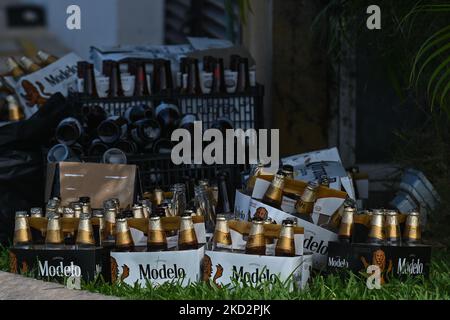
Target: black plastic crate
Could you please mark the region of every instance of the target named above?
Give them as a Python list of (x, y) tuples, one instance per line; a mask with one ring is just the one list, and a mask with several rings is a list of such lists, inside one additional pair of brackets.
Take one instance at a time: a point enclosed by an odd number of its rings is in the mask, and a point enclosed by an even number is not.
[[(223, 165), (187, 164), (175, 165), (171, 160), (170, 154), (164, 155), (151, 155), (142, 154), (138, 155), (131, 155), (127, 156), (128, 164), (135, 164), (139, 170), (139, 175), (144, 192), (153, 190), (156, 186), (168, 191), (172, 184), (184, 182), (185, 177), (195, 178), (196, 180), (207, 179), (211, 181), (215, 181), (219, 172), (227, 172), (229, 180), (229, 186), (233, 188), (240, 188), (242, 185), (242, 179), (241, 172), (243, 169), (243, 165)], [(101, 162), (101, 157), (84, 157), (82, 160), (86, 162)], [(230, 196), (234, 198), (234, 194)]]
[(259, 85), (250, 89), (248, 93), (218, 94), (213, 94), (191, 95), (175, 92), (165, 95), (153, 95), (144, 97), (95, 98), (89, 97), (76, 93), (69, 94), (69, 100), (77, 107), (93, 105), (100, 105), (111, 115), (122, 115), (130, 107), (142, 103), (147, 103), (152, 105), (154, 109), (162, 102), (172, 102), (178, 106), (182, 115), (189, 114), (196, 114), (199, 120), (203, 121), (203, 129), (209, 129), (216, 118), (225, 117), (232, 121), (235, 129), (248, 129), (252, 128), (257, 129), (262, 127), (264, 87)]

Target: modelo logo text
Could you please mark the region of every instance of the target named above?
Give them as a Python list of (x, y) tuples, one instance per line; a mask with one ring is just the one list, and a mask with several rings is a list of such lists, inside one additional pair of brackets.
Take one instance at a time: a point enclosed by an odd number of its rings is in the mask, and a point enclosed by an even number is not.
[(150, 279), (154, 280), (163, 279), (172, 279), (185, 278), (186, 272), (184, 268), (178, 268), (176, 264), (173, 265), (173, 267), (168, 267), (164, 264), (159, 268), (152, 268), (149, 264), (145, 265), (139, 264), (139, 275), (140, 279)]
[(81, 277), (81, 268), (73, 263), (73, 261), (70, 262), (70, 265), (64, 266), (62, 260), (57, 266), (49, 265), (48, 261), (44, 261), (42, 264), (41, 261), (38, 261), (38, 272), (39, 276), (49, 277)]
[(252, 272), (244, 271), (244, 267), (242, 265), (237, 271), (237, 267), (233, 265), (232, 270), (232, 279), (246, 283), (251, 283), (256, 284), (263, 281), (269, 281), (273, 283), (276, 281), (277, 277), (275, 274), (271, 273), (269, 269), (264, 269), (260, 271), (258, 267), (256, 270)]
[(55, 86), (63, 82), (72, 77), (72, 75), (76, 74), (77, 70), (77, 66), (75, 65), (69, 65), (64, 68), (65, 69), (60, 69), (55, 73), (48, 76), (44, 77), (47, 82), (52, 86)]
[(319, 253), (323, 255), (326, 255), (328, 250), (328, 247), (326, 246), (324, 241), (322, 239), (320, 242), (314, 241), (314, 236), (311, 236), (304, 241), (304, 249), (306, 249), (310, 251), (315, 253)]
[(328, 260), (328, 266), (338, 268), (348, 268), (348, 261), (345, 259), (337, 258), (336, 260), (335, 257), (329, 257)]
[(416, 262), (413, 258), (410, 262), (407, 262), (406, 258), (399, 258), (398, 262), (397, 273), (398, 274), (403, 274), (418, 275), (423, 273), (423, 263), (420, 262), (420, 258), (419, 260), (418, 258)]

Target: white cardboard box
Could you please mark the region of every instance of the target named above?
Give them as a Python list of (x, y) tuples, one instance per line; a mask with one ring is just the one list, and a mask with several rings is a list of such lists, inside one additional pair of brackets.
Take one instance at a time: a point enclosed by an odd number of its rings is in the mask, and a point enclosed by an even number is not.
[(116, 279), (133, 286), (136, 282), (141, 286), (145, 287), (147, 282), (153, 285), (160, 285), (167, 282), (174, 282), (186, 286), (201, 280), (200, 273), (201, 264), (204, 254), (204, 245), (196, 250), (170, 251), (154, 252), (111, 252), (111, 262), (112, 280)]
[(203, 263), (204, 280), (208, 279), (217, 285), (226, 285), (236, 281), (241, 285), (246, 284), (257, 285), (265, 281), (269, 281), (273, 283), (277, 278), (284, 282), (292, 276), (297, 287), (303, 289), (306, 285), (308, 281), (312, 264), (312, 256), (309, 254), (301, 256), (289, 257), (267, 256), (249, 255), (241, 253), (214, 251), (206, 251)]

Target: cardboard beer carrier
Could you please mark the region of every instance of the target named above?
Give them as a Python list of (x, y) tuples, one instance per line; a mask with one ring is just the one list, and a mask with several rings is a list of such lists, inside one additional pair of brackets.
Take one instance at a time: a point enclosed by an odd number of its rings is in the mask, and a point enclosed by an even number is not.
[[(295, 256), (291, 257), (281, 256), (275, 256), (275, 248), (277, 239), (281, 229), (281, 225), (273, 224), (264, 224), (264, 235), (266, 239), (270, 239), (274, 242), (266, 245), (266, 255), (257, 255), (245, 254), (246, 240), (250, 231), (251, 223), (249, 222), (237, 220), (228, 220), (231, 238), (231, 247), (226, 251), (220, 251), (206, 250), (203, 262), (203, 275), (204, 281), (212, 282), (214, 285), (221, 286), (236, 283), (240, 285), (257, 285), (263, 282), (268, 282), (273, 283), (279, 280), (283, 282), (289, 279), (293, 280), (291, 289), (298, 288), (304, 288), (308, 281), (312, 264), (312, 256), (303, 252), (304, 229), (300, 227), (294, 227)], [(213, 249), (210, 243), (207, 249)]]
[[(138, 284), (145, 287), (149, 282), (153, 285), (160, 285), (167, 282), (172, 282), (186, 286), (201, 280), (200, 268), (204, 253), (204, 249), (206, 241), (206, 234), (204, 220), (202, 216), (192, 216), (197, 240), (199, 244), (197, 249), (187, 250), (176, 250), (178, 240), (178, 236), (167, 237), (168, 251), (147, 252), (147, 239), (146, 235), (148, 228), (148, 219), (129, 219), (128, 224), (130, 228), (135, 246), (134, 252), (121, 252), (111, 251), (111, 278), (112, 282), (122, 281), (130, 285)], [(165, 217), (161, 218), (162, 226), (165, 232), (175, 231), (179, 230), (181, 217), (176, 216), (174, 217)]]

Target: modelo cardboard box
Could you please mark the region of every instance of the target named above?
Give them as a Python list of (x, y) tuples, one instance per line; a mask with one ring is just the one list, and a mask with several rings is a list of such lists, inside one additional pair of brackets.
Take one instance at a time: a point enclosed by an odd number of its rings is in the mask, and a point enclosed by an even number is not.
[(50, 249), (43, 245), (35, 245), (28, 249), (22, 248), (11, 248), (9, 252), (10, 258), (10, 273), (30, 274), (37, 279), (52, 281), (56, 281), (66, 284), (69, 282), (77, 283), (81, 280), (88, 282), (94, 281), (101, 275), (105, 281), (109, 281), (110, 276), (109, 271), (109, 254), (108, 250), (101, 247), (97, 247), (90, 249), (76, 249), (75, 246), (67, 246), (56, 249)]
[(294, 236), (295, 252), (296, 256), (292, 257), (288, 257), (274, 256), (275, 252), (276, 242), (281, 229), (281, 225), (270, 224), (264, 225), (264, 236), (274, 240), (272, 244), (266, 244), (266, 255), (253, 255), (245, 254), (246, 238), (250, 231), (251, 223), (245, 221), (233, 220), (229, 220), (229, 225), (232, 243), (231, 249), (234, 251), (211, 251), (212, 244), (208, 244), (203, 263), (203, 281), (209, 282), (217, 286), (222, 286), (236, 283), (241, 286), (246, 285), (256, 286), (261, 283), (266, 282), (274, 283), (279, 279), (282, 283), (292, 278), (291, 291), (295, 288), (300, 289), (304, 288), (308, 281), (312, 264), (312, 254), (303, 255), (303, 228), (299, 227), (294, 227)]
[[(133, 252), (119, 252), (111, 251), (111, 279), (113, 283), (118, 282), (123, 282), (130, 285), (137, 284), (144, 287), (149, 283), (153, 285), (160, 285), (167, 282), (172, 282), (187, 286), (191, 283), (197, 282), (201, 280), (200, 268), (204, 254), (204, 244), (206, 243), (204, 219), (202, 216), (194, 216), (193, 220), (196, 234), (199, 245), (198, 249), (188, 250), (175, 250), (178, 240), (177, 236), (168, 238), (168, 251), (154, 252), (147, 252), (145, 234), (148, 229), (148, 219), (129, 219), (128, 221), (136, 247)], [(178, 230), (180, 222), (180, 217), (169, 217), (167, 218), (162, 218), (162, 226), (165, 231)]]
[[(48, 247), (44, 244), (38, 244), (39, 240), (35, 236), (39, 235), (42, 241), (45, 234), (47, 225), (47, 218), (43, 217), (29, 217), (29, 222), (33, 237), (33, 245), (26, 247), (12, 247), (10, 250), (10, 271), (14, 273), (29, 273), (33, 276), (40, 279), (53, 281), (54, 280), (64, 283), (68, 281), (79, 284), (81, 280), (88, 282), (95, 281), (100, 274), (106, 281), (110, 281), (109, 250), (102, 248), (98, 242), (95, 247), (89, 248), (79, 248), (74, 245), (62, 245), (56, 248), (52, 248)], [(76, 234), (79, 222), (79, 218), (61, 218), (61, 226), (64, 233), (71, 233)], [(94, 227), (94, 234), (99, 222), (97, 218), (93, 218), (92, 223)]]
[[(246, 194), (240, 190), (236, 190), (235, 205), (235, 215), (240, 219), (248, 221), (254, 216), (257, 211), (265, 210), (269, 217), (279, 223), (288, 218), (296, 220), (298, 225), (304, 228), (304, 241), (303, 245), (305, 252), (313, 254), (313, 267), (320, 270), (326, 269), (328, 249), (328, 242), (337, 240), (337, 234), (318, 225), (320, 215), (329, 217), (342, 206), (347, 195), (345, 192), (322, 187), (319, 187), (319, 197), (314, 206), (313, 220), (315, 223), (308, 222), (293, 215), (295, 203), (295, 201), (283, 196), (282, 210), (277, 209), (265, 204), (257, 199), (261, 199), (269, 186), (272, 176), (262, 176), (262, 179), (257, 179), (251, 196)], [(301, 194), (307, 183), (300, 181), (296, 181), (287, 179), (285, 185), (285, 190)]]
[[(377, 245), (368, 244), (367, 241), (370, 225), (370, 216), (366, 214), (361, 214), (354, 217), (354, 224), (351, 243), (346, 243), (335, 241), (329, 243), (327, 263), (327, 272), (333, 273), (345, 271), (351, 271), (355, 273), (367, 274), (366, 272), (368, 265), (377, 265), (380, 269), (382, 277), (382, 283), (393, 277), (401, 278), (405, 278), (409, 276), (418, 276), (422, 275), (427, 277), (429, 275), (432, 247), (428, 245), (418, 245), (410, 246), (403, 244), (399, 246)], [(403, 214), (399, 215), (400, 234), (403, 234), (404, 224), (407, 216)]]
[(73, 201), (78, 201), (79, 197), (88, 196), (90, 199), (92, 208), (103, 208), (103, 203), (106, 199), (115, 198), (119, 199), (121, 208), (131, 207), (142, 194), (142, 190), (137, 167), (133, 165), (69, 162), (61, 162), (59, 163), (49, 163), (47, 167), (47, 172), (45, 198), (46, 203), (51, 197), (57, 196), (61, 197), (61, 206), (67, 206)]
[(392, 277), (403, 279), (416, 276), (429, 276), (431, 256), (431, 247), (426, 245), (406, 246), (380, 246), (363, 243), (352, 243), (330, 242), (328, 250), (327, 271), (331, 273), (341, 273), (345, 275), (342, 271), (351, 271), (358, 274), (364, 274), (368, 276), (367, 269), (369, 265), (375, 265), (380, 268), (382, 284), (389, 281)]

